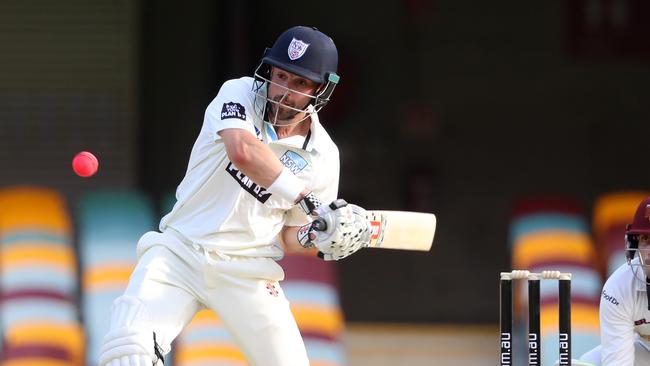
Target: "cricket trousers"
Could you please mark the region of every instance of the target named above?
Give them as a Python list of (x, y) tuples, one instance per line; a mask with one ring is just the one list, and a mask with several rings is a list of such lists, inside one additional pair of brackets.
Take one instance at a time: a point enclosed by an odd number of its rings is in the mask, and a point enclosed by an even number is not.
[[(152, 329), (161, 348), (167, 352), (171, 343), (199, 310), (207, 308), (217, 313), (237, 345), (252, 366), (298, 366), (309, 365), (305, 347), (288, 302), (278, 282), (284, 278), (284, 271), (272, 258), (219, 256), (213, 252), (208, 252), (199, 246), (181, 241), (178, 235), (171, 232), (147, 232), (138, 243), (138, 263), (132, 274), (124, 295), (137, 298), (146, 308)], [(119, 325), (112, 324), (111, 329)]]

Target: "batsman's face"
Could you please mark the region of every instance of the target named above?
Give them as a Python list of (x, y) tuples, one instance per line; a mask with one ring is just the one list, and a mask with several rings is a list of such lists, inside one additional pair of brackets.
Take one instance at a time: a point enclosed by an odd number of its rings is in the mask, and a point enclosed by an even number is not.
[(642, 264), (647, 277), (650, 277), (650, 235), (639, 235), (638, 240), (639, 240), (638, 245), (638, 253), (640, 260), (641, 264)]
[(271, 113), (278, 121), (290, 121), (305, 109), (318, 87), (317, 83), (286, 71), (274, 66), (271, 71), (271, 82), (268, 87), (268, 98), (277, 103), (270, 103)]

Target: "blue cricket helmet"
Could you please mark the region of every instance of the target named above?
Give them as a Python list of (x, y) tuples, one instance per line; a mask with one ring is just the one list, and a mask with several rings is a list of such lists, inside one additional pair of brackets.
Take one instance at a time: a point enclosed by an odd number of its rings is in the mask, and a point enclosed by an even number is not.
[[(338, 60), (338, 51), (332, 39), (314, 27), (296, 26), (283, 32), (277, 39), (271, 48), (266, 49), (261, 60), (254, 73), (255, 81), (253, 89), (257, 96), (269, 102), (275, 103), (264, 96), (261, 88), (265, 83), (270, 82), (270, 72), (272, 65), (320, 84), (310, 103), (313, 107), (313, 112), (317, 112), (327, 104), (340, 78), (337, 74)], [(263, 106), (258, 108), (263, 111)]]
[(327, 82), (331, 75), (336, 75), (338, 63), (338, 51), (332, 39), (314, 27), (297, 26), (289, 29), (282, 33), (271, 48), (267, 48), (260, 62), (275, 66), (320, 84)]

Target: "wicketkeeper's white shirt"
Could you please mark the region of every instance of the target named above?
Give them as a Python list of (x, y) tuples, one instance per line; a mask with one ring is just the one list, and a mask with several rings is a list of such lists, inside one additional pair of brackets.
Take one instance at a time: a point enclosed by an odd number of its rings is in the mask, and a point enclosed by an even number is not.
[(264, 121), (261, 115), (253, 108), (255, 96), (252, 90), (253, 79), (248, 77), (226, 81), (216, 97), (207, 108), (202, 129), (192, 149), (186, 174), (176, 191), (176, 203), (170, 213), (163, 217), (160, 223), (160, 231), (172, 229), (191, 242), (227, 255), (260, 256), (279, 258), (284, 254), (277, 244), (276, 236), (284, 225), (293, 226), (305, 224), (311, 220), (293, 203), (275, 195), (253, 182), (229, 161), (224, 144), (218, 132), (225, 129), (234, 128), (246, 130), (268, 145), (278, 158), (324, 202), (330, 202), (337, 197), (340, 164), (338, 149), (319, 121), (315, 112), (311, 117), (311, 129), (307, 137), (300, 136), (278, 139), (272, 126)]
[(650, 358), (650, 352), (636, 352), (638, 358), (643, 356), (644, 360), (635, 360), (635, 341), (646, 349), (650, 351), (650, 312), (648, 308), (648, 302), (645, 283), (636, 278), (631, 266), (625, 263), (616, 270), (608, 279), (605, 284), (601, 295), (600, 308), (601, 354), (602, 365), (615, 366), (630, 366), (647, 363)]

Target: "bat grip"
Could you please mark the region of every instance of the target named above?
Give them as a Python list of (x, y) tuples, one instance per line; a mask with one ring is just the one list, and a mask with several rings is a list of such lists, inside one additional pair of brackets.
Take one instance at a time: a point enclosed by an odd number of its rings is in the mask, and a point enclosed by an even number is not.
[(327, 229), (327, 225), (326, 220), (320, 217), (316, 217), (312, 223), (312, 228), (317, 231), (326, 231)]
[[(312, 223), (312, 229), (316, 231), (327, 231), (327, 224), (325, 220), (321, 217), (316, 217)], [(349, 204), (343, 199), (337, 199), (332, 201), (328, 206), (331, 211), (336, 210), (343, 207), (347, 206)], [(324, 209), (323, 213), (317, 212), (320, 210), (316, 209), (317, 214), (323, 214), (328, 211)]]

